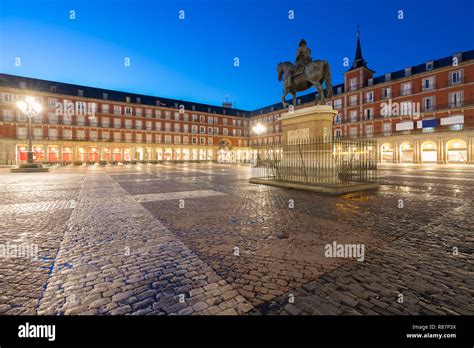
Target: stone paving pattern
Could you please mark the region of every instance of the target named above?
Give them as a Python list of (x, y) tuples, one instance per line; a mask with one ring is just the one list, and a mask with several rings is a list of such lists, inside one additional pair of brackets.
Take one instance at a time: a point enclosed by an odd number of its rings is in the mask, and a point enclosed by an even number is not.
[[(243, 165), (191, 164), (63, 167), (46, 174), (12, 174), (0, 169), (0, 243), (36, 243), (39, 247), (38, 261), (21, 258), (0, 259), (0, 314), (134, 314), (177, 315), (198, 314), (339, 314), (474, 314), (474, 278), (472, 272), (474, 243), (473, 168), (468, 166), (446, 167), (382, 166), (379, 172), (381, 187), (377, 192), (331, 197), (308, 192), (249, 184), (250, 167)], [(346, 258), (328, 258), (324, 256), (324, 245), (333, 243), (362, 243), (365, 247), (364, 262)], [(453, 247), (458, 247), (459, 255), (453, 255)], [(403, 208), (398, 208), (399, 200), (403, 200)], [(403, 303), (399, 303), (399, 294), (403, 294)]]

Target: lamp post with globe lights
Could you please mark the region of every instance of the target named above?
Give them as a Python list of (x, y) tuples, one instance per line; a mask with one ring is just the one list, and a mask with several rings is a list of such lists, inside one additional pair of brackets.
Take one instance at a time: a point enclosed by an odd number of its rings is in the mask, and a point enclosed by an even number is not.
[(27, 164), (33, 164), (33, 158), (32, 135), (32, 118), (40, 114), (42, 110), (42, 105), (36, 101), (34, 97), (28, 96), (23, 100), (18, 101), (16, 105), (19, 110), (28, 118), (28, 128), (29, 138), (28, 151), (28, 155)]
[(256, 135), (257, 133), (257, 163), (259, 162), (260, 158), (260, 156), (258, 146), (260, 146), (260, 135), (264, 133), (266, 131), (266, 127), (260, 123), (258, 123), (254, 126), (253, 126), (252, 130)]

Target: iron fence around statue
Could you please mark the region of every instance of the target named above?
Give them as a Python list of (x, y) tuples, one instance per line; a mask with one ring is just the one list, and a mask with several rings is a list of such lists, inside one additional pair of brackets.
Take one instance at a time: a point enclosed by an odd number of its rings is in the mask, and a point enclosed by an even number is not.
[(283, 182), (332, 187), (340, 187), (356, 185), (363, 183), (375, 183), (377, 179), (377, 145), (375, 140), (369, 139), (333, 139), (329, 140), (317, 138), (306, 141), (302, 140), (290, 142), (286, 144), (268, 144), (252, 147), (252, 179), (260, 179)]

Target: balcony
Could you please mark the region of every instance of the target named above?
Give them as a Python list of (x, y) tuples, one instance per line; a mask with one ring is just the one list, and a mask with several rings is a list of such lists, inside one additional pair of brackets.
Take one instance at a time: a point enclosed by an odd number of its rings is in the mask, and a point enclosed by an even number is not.
[(411, 95), (413, 93), (413, 89), (410, 87), (411, 88), (400, 89), (400, 96), (404, 96)]
[(452, 78), (447, 81), (446, 84), (447, 87), (461, 84), (465, 82), (464, 76), (459, 77), (453, 78)]
[(422, 87), (422, 91), (427, 91), (436, 89), (436, 83), (431, 83), (427, 85), (423, 83)]

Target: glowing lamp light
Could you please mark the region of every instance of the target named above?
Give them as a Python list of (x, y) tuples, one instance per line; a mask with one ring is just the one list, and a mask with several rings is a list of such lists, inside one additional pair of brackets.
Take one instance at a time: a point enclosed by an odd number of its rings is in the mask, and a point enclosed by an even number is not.
[(265, 126), (259, 123), (252, 128), (252, 129), (255, 134), (259, 135), (265, 132), (266, 128)]

